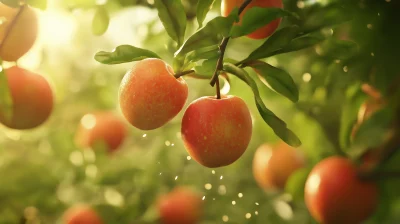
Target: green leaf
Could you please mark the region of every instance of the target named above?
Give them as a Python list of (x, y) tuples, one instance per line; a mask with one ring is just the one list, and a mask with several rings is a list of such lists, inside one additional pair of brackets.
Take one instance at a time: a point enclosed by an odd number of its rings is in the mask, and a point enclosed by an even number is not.
[(0, 2), (8, 6), (13, 8), (17, 8), (20, 7), (20, 1), (18, 0), (0, 0)]
[(95, 57), (94, 57), (96, 61), (97, 61), (104, 64), (116, 64), (125, 63), (129, 62), (142, 60), (146, 58), (160, 58), (158, 55), (151, 51), (144, 49), (139, 48), (129, 45), (120, 45), (115, 49), (111, 52), (99, 51), (101, 52), (96, 53)]
[(103, 6), (99, 6), (96, 10), (92, 23), (92, 33), (95, 35), (100, 35), (104, 34), (107, 30), (109, 25), (109, 22), (110, 18), (108, 12)]
[(33, 7), (38, 8), (42, 10), (46, 10), (47, 8), (47, 0), (27, 0), (27, 4), (28, 4)]
[(382, 144), (386, 137), (391, 125), (393, 121), (393, 112), (388, 107), (383, 109), (379, 110), (372, 114), (370, 118), (364, 121), (363, 121), (355, 135), (352, 147), (352, 151), (364, 150), (363, 149), (376, 147)]
[(219, 57), (217, 56), (206, 60), (199, 66), (195, 66), (194, 69), (197, 76), (199, 76), (199, 78), (203, 78), (201, 77), (207, 78), (207, 79), (212, 77), (214, 72), (216, 68), (217, 62)]
[(186, 17), (185, 10), (180, 0), (154, 0), (154, 4), (158, 11), (158, 15), (166, 30), (168, 34), (172, 39), (178, 43), (179, 47), (183, 42), (185, 34), (187, 20)]
[[(9, 88), (6, 74), (4, 69), (1, 69), (0, 74), (0, 111), (2, 111), (2, 113), (6, 120), (11, 120), (12, 118), (13, 109), (13, 105), (11, 93)], [(0, 62), (1, 64), (1, 59)]]
[(75, 8), (90, 9), (94, 8), (97, 5), (96, 0), (64, 0), (63, 4), (67, 4), (65, 5), (69, 8)]
[(259, 59), (268, 57), (271, 53), (281, 49), (286, 46), (295, 38), (299, 31), (299, 27), (295, 25), (283, 28), (277, 31), (271, 36), (259, 47), (250, 54), (244, 61), (247, 61)]
[(198, 2), (196, 11), (197, 19), (200, 28), (201, 27), (203, 26), (203, 22), (207, 14), (215, 0), (199, 0)]
[(311, 47), (315, 45), (323, 40), (324, 39), (319, 36), (315, 36), (309, 35), (310, 36), (305, 36), (294, 39), (285, 47), (280, 50), (274, 52), (269, 55), (270, 56), (296, 51)]
[(320, 46), (321, 54), (323, 55), (327, 55), (335, 59), (338, 59), (345, 60), (350, 58), (358, 52), (359, 48), (357, 44), (355, 42), (351, 41), (340, 40), (333, 38), (331, 38), (321, 43)]
[(299, 93), (298, 89), (291, 76), (285, 71), (281, 69), (272, 66), (262, 61), (257, 61), (247, 65), (254, 69), (257, 73), (259, 75), (267, 82), (270, 88), (291, 100), (293, 102), (297, 102), (299, 98)]
[(175, 56), (182, 55), (190, 52), (197, 49), (214, 45), (219, 44), (220, 40), (217, 35), (221, 35), (225, 37), (229, 35), (229, 32), (234, 22), (238, 17), (237, 14), (237, 8), (231, 12), (231, 14), (227, 17), (217, 17), (213, 19), (209, 22), (202, 28), (189, 37), (185, 42), (175, 54)]
[(270, 23), (274, 20), (288, 15), (292, 16), (293, 14), (280, 8), (269, 8), (253, 7), (248, 10), (244, 15), (241, 21), (241, 24), (233, 26), (230, 35), (234, 38), (242, 36), (247, 35), (264, 26)]
[(203, 59), (207, 59), (217, 57), (220, 55), (219, 50), (219, 46), (217, 45), (213, 45), (211, 46), (206, 47), (198, 49), (197, 49), (193, 51), (187, 55), (187, 60), (193, 62)]
[(274, 133), (278, 136), (285, 142), (293, 147), (297, 147), (301, 145), (301, 141), (299, 139), (292, 131), (288, 129), (286, 123), (279, 118), (271, 111), (266, 107), (261, 98), (259, 92), (256, 82), (248, 75), (246, 71), (230, 63), (224, 63), (224, 71), (232, 74), (236, 76), (249, 85), (253, 92), (257, 108), (260, 114), (266, 123), (273, 129)]
[(366, 97), (364, 93), (360, 90), (360, 86), (359, 85), (355, 85), (347, 91), (347, 93), (349, 100), (347, 100), (343, 107), (341, 115), (340, 127), (339, 136), (339, 140), (341, 148), (346, 148), (349, 146), (352, 129), (357, 120), (358, 111), (359, 111), (361, 105), (366, 99)]
[(318, 30), (324, 27), (327, 27), (342, 23), (351, 19), (355, 13), (350, 10), (350, 7), (344, 7), (339, 3), (337, 4), (333, 4), (329, 6), (321, 8), (318, 8), (318, 10), (314, 10), (314, 13), (309, 14), (306, 18), (304, 22), (302, 27), (305, 32), (313, 31)]
[(294, 201), (303, 201), (304, 199), (304, 189), (310, 170), (309, 168), (302, 168), (297, 170), (292, 174), (290, 175), (285, 187), (285, 192), (289, 193), (292, 197)]

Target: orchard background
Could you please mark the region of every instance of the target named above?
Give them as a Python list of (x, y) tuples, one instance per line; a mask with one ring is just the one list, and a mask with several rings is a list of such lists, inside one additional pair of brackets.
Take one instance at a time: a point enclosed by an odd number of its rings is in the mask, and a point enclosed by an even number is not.
[[(400, 144), (399, 125), (400, 79), (398, 66), (400, 47), (399, 0), (283, 0), (284, 10), (258, 8), (240, 19), (245, 25), (231, 25), (239, 19), (235, 10), (227, 17), (221, 17), (221, 0), (146, 0), (29, 0), (25, 1), (1, 0), (8, 7), (32, 7), (38, 18), (38, 33), (32, 48), (16, 61), (6, 59), (1, 51), (17, 52), (27, 34), (13, 36), (14, 46), (7, 48), (0, 41), (0, 54), (3, 59), (0, 77), (0, 117), (11, 112), (13, 107), (6, 75), (7, 68), (15, 65), (41, 75), (49, 82), (52, 90), (54, 103), (50, 116), (44, 123), (34, 128), (21, 130), (0, 125), (0, 223), (66, 223), (65, 214), (68, 209), (83, 204), (92, 208), (104, 223), (167, 223), (160, 212), (158, 204), (161, 196), (183, 186), (197, 193), (202, 206), (192, 208), (202, 213), (199, 223), (317, 223), (304, 202), (305, 182), (313, 167), (325, 158), (337, 155), (347, 157), (358, 166), (357, 181), (376, 183), (379, 188), (377, 207), (363, 223), (400, 223), (400, 159), (398, 151)], [(192, 158), (185, 149), (181, 133), (182, 117), (189, 104), (201, 96), (216, 96), (216, 89), (210, 85), (210, 80), (216, 80), (220, 70), (221, 95), (234, 95), (243, 99), (250, 111), (253, 125), (250, 143), (243, 155), (230, 165), (210, 168), (201, 165)], [(188, 96), (182, 110), (162, 127), (152, 130), (141, 130), (131, 125), (122, 115), (118, 98), (119, 86), (126, 72), (143, 59), (158, 57), (172, 66), (177, 77), (181, 75), (188, 85)], [(93, 118), (89, 113), (111, 112), (123, 122), (127, 132), (122, 144), (110, 154), (106, 145), (83, 145), (77, 140), (80, 126), (91, 125)], [(287, 147), (282, 140), (294, 146), (304, 159), (298, 167), (292, 168), (296, 160), (290, 152), (278, 154), (274, 157), (275, 175), (289, 172), (290, 176), (276, 189), (259, 185), (253, 176), (273, 174), (256, 173), (253, 163), (258, 156), (254, 153), (262, 144), (268, 144), (276, 150)], [(282, 18), (278, 28), (269, 38), (253, 39), (244, 36), (278, 18)], [(349, 185), (343, 174), (332, 171), (329, 178), (345, 188)], [(370, 195), (345, 195), (362, 205)], [(179, 217), (187, 216), (185, 208), (192, 206), (177, 201)], [(357, 213), (357, 207), (339, 203), (335, 206), (346, 208), (345, 213)], [(325, 216), (341, 216), (340, 209), (325, 209)], [(0, 12), (1, 24), (6, 24), (4, 8)], [(107, 124), (105, 130), (118, 131), (115, 126)], [(228, 44), (222, 44), (227, 37), (231, 37)], [(100, 223), (92, 220), (80, 223)], [(330, 220), (325, 223), (344, 223)], [(267, 164), (267, 159), (259, 163)], [(258, 75), (252, 68), (258, 69)]]

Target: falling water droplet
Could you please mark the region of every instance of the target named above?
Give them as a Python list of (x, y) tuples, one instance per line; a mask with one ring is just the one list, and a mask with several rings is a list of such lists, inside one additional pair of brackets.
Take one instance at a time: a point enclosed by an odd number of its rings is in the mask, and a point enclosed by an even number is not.
[(205, 197), (207, 196), (203, 196), (202, 200), (205, 200)]
[(142, 136), (144, 139), (147, 135), (148, 134), (143, 134)]
[(206, 183), (208, 184), (205, 184), (205, 189), (208, 190), (212, 189), (212, 185), (210, 183)]
[(224, 185), (220, 185), (218, 189), (218, 193), (221, 195), (225, 195), (227, 190), (226, 191), (226, 187)]
[(251, 213), (246, 213), (245, 217), (247, 218), (245, 219), (250, 219), (251, 217)]
[(215, 174), (215, 170), (212, 170), (212, 174)]
[(224, 179), (223, 178), (222, 174), (220, 177), (220, 180)]
[(191, 160), (191, 156), (187, 156), (187, 160)]
[(223, 223), (224, 222), (228, 222), (229, 221), (229, 217), (226, 215), (222, 216)]
[(241, 194), (240, 192), (238, 195), (239, 198), (242, 198), (243, 196), (242, 192)]
[(165, 145), (168, 146), (172, 145), (171, 144), (170, 141), (166, 140), (168, 141), (165, 141)]

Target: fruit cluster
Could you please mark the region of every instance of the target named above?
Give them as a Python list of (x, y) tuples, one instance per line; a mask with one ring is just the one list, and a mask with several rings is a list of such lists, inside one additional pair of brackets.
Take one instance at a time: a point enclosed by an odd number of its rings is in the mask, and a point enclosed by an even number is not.
[[(205, 96), (190, 103), (182, 116), (181, 133), (186, 150), (194, 160), (205, 167), (212, 168), (230, 165), (239, 159), (248, 147), (252, 134), (252, 118), (245, 101), (235, 95)], [(312, 168), (305, 181), (304, 199), (309, 211), (316, 220), (326, 224), (347, 223), (351, 224), (363, 222), (374, 212), (378, 203), (378, 189), (376, 183), (360, 179), (358, 175), (359, 168), (347, 158), (334, 156), (324, 159)], [(177, 77), (172, 67), (160, 58), (146, 58), (136, 63), (125, 75), (120, 85), (118, 96), (120, 108), (125, 119), (133, 126), (141, 130), (153, 130), (165, 125), (182, 111), (187, 101), (189, 89), (183, 77)], [(37, 127), (47, 120), (53, 110), (53, 93), (49, 84), (43, 77), (19, 67), (15, 66), (5, 69), (13, 107), (7, 111), (0, 109), (0, 123), (12, 129), (29, 129)], [(266, 191), (279, 191), (284, 189), (291, 175), (306, 166), (306, 160), (299, 150), (281, 142), (275, 145), (265, 144), (260, 146), (254, 155), (253, 166), (254, 177), (259, 186)], [(6, 61), (15, 61), (27, 53), (37, 39), (38, 19), (33, 9), (26, 5), (14, 9), (0, 4), (0, 15), (5, 17), (5, 22), (0, 28), (0, 57)], [(122, 144), (127, 135), (127, 128), (124, 122), (114, 113), (107, 111), (89, 113), (83, 116), (75, 138), (76, 144), (83, 148), (105, 148), (111, 153), (117, 150)], [(197, 223), (202, 214), (202, 201), (198, 194), (188, 188), (178, 187), (166, 195), (160, 197), (157, 205), (163, 223), (184, 224)], [(64, 216), (64, 222), (70, 224), (84, 223), (89, 224), (103, 224), (101, 218), (90, 206), (80, 205), (67, 210)], [(354, 136), (362, 122), (370, 117), (373, 113), (385, 104), (378, 96), (368, 101), (362, 107), (352, 134)], [(263, 39), (271, 35), (279, 26), (281, 19), (279, 18), (247, 35), (251, 39)], [(281, 0), (260, 0), (251, 2), (240, 16), (242, 18), (248, 9), (254, 7), (283, 7)], [(240, 7), (244, 1), (234, 1), (222, 0), (222, 15), (227, 17), (235, 7)]]
[[(44, 77), (17, 66), (13, 66), (4, 70), (8, 84), (9, 90), (11, 97), (12, 104), (7, 111), (0, 109), (0, 123), (10, 128), (17, 129), (31, 129), (37, 127), (46, 121), (52, 112), (53, 106), (53, 92), (48, 82)], [(0, 15), (5, 18), (0, 27), (0, 58), (5, 61), (15, 61), (27, 53), (33, 45), (37, 37), (38, 27), (38, 20), (37, 15), (34, 9), (26, 5), (16, 8), (12, 8), (0, 3)]]

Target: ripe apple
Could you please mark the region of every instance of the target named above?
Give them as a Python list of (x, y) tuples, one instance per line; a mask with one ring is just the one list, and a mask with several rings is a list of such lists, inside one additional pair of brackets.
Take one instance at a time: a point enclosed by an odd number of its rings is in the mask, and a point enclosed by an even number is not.
[[(270, 36), (278, 27), (280, 25), (281, 19), (279, 18), (249, 34), (246, 36), (253, 39), (263, 39)], [(270, 8), (274, 7), (275, 8), (283, 8), (283, 5), (282, 0), (253, 0), (244, 10), (241, 14), (240, 17), (240, 21), (246, 13), (248, 9), (255, 7)], [(245, 0), (222, 0), (221, 11), (223, 17), (224, 15), (226, 18), (235, 7), (240, 7), (244, 1)]]
[(80, 205), (72, 207), (65, 212), (63, 216), (63, 223), (68, 224), (103, 224), (103, 223), (100, 217), (96, 212), (95, 210), (94, 210), (88, 206), (84, 205)]
[(220, 100), (215, 97), (202, 97), (192, 102), (186, 110), (183, 117), (181, 131), (183, 142), (188, 152), (193, 158), (197, 162), (208, 168), (225, 166), (235, 162), (245, 151), (251, 138), (252, 132), (252, 122), (250, 113), (245, 102), (239, 97), (227, 95), (229, 96), (222, 96)]
[(264, 144), (259, 147), (256, 151), (254, 155), (253, 164), (253, 171), (254, 177), (256, 181), (260, 187), (266, 190), (275, 190), (284, 188), (289, 177), (297, 170), (305, 166), (305, 159), (303, 154), (297, 149), (292, 147), (281, 141), (275, 145)]
[(0, 29), (0, 58), (6, 61), (15, 61), (17, 60), (31, 49), (36, 39), (38, 31), (38, 19), (36, 14), (34, 10), (30, 7), (26, 5), (19, 8), (12, 8), (0, 3), (0, 17), (4, 17), (4, 23), (1, 24)]
[(154, 58), (150, 58), (137, 62), (130, 71), (126, 73), (121, 83), (119, 91), (119, 101), (122, 112), (126, 119), (135, 127), (142, 130), (151, 130), (161, 127), (177, 115), (182, 109), (187, 99), (188, 93), (188, 88), (186, 83), (182, 77), (175, 79), (173, 69), (166, 63), (162, 60)]
[(79, 146), (84, 147), (88, 147), (95, 148), (98, 146), (104, 146), (101, 144), (104, 144), (109, 152), (114, 152), (123, 142), (127, 134), (127, 129), (125, 123), (116, 115), (112, 112), (104, 111), (102, 112), (90, 113), (83, 116), (80, 123), (78, 130), (76, 134), (76, 142)]
[(37, 127), (46, 121), (52, 112), (53, 104), (53, 95), (51, 87), (44, 77), (16, 66), (14, 66), (5, 70), (13, 104), (11, 118), (10, 120), (4, 111), (0, 111), (0, 123), (10, 128), (17, 129), (29, 129)]
[(169, 193), (160, 197), (157, 204), (158, 209), (160, 216), (161, 223), (166, 224), (195, 224), (199, 222), (203, 213), (203, 204), (200, 195), (189, 189), (184, 187), (178, 187)]
[(375, 182), (361, 181), (357, 175), (357, 169), (349, 159), (335, 156), (324, 159), (318, 163), (312, 170), (307, 179), (305, 187), (305, 202), (311, 214), (318, 222), (326, 224), (357, 224), (362, 222), (372, 215), (376, 208), (378, 203), (378, 188)]

